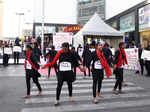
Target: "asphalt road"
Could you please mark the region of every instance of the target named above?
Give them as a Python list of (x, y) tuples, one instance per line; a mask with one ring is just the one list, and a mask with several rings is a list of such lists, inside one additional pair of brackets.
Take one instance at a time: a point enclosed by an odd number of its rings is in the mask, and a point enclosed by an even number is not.
[(102, 93), (104, 97), (104, 99), (97, 98), (99, 99), (99, 103), (96, 105), (92, 103), (92, 94), (91, 92), (92, 80), (93, 79), (89, 78), (83, 80), (81, 74), (78, 78), (74, 85), (74, 95), (73, 93), (74, 102), (69, 102), (68, 99), (68, 92), (66, 84), (64, 84), (64, 87), (62, 91), (61, 100), (61, 104), (58, 108), (54, 107), (55, 99), (55, 97), (56, 77), (54, 76), (50, 79), (43, 77), (39, 80), (43, 88), (43, 95), (40, 97), (35, 96), (37, 93), (37, 89), (34, 84), (32, 88), (32, 95), (34, 96), (29, 99), (23, 99), (23, 95), (24, 96), (26, 92), (26, 88), (24, 74), (25, 74), (24, 70), (23, 65), (9, 65), (8, 67), (4, 67), (0, 64), (0, 112), (51, 112), (55, 111), (56, 112), (150, 112), (150, 78), (143, 76), (139, 74), (135, 74), (135, 71), (125, 71), (124, 75), (125, 79), (129, 85), (128, 86), (124, 88), (125, 94), (123, 95), (112, 95), (112, 89), (115, 81), (114, 76), (110, 79), (106, 79), (103, 83)]

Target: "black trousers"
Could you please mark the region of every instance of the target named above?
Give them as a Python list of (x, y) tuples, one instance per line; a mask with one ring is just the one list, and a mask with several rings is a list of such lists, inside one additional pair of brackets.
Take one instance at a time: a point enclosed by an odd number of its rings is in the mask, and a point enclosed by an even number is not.
[(145, 61), (145, 65), (147, 73), (147, 75), (149, 75), (150, 77), (150, 61)]
[(26, 70), (26, 81), (27, 91), (27, 95), (30, 95), (30, 91), (31, 85), (30, 83), (31, 77), (33, 81), (36, 85), (39, 91), (42, 91), (38, 78), (33, 72), (32, 70)]
[[(61, 91), (63, 84), (64, 81), (62, 80), (63, 81), (58, 81), (56, 91), (56, 100), (59, 100), (60, 98)], [(70, 98), (72, 95), (72, 82), (68, 81), (67, 82), (69, 94)]]
[[(88, 73), (90, 77), (91, 75), (90, 70), (90, 66), (86, 66), (88, 69)], [(86, 71), (84, 71), (84, 76), (86, 76)]]
[(102, 81), (104, 76), (104, 74), (103, 70), (98, 71), (100, 72), (92, 73), (93, 79), (93, 96), (95, 99), (96, 95), (97, 91), (96, 93), (97, 90), (97, 84), (98, 86), (98, 93), (100, 93), (102, 85)]
[(15, 65), (17, 60), (17, 65), (19, 62), (19, 52), (14, 52), (14, 61)]
[[(48, 77), (50, 77), (51, 68), (53, 67), (49, 67), (48, 70)], [(57, 66), (54, 66), (54, 69), (57, 77), (58, 69), (57, 71)]]
[(115, 71), (116, 78), (116, 82), (114, 88), (114, 90), (116, 90), (118, 86), (120, 91), (121, 89), (122, 91), (122, 87), (123, 77), (123, 68), (116, 68), (116, 73)]
[(9, 57), (9, 55), (8, 54), (4, 54), (3, 57), (3, 65), (6, 66), (8, 65)]
[(57, 78), (58, 81), (57, 82), (56, 95), (56, 100), (59, 100), (60, 98), (61, 90), (64, 82), (67, 82), (69, 94), (70, 98), (72, 95), (72, 91), (73, 87), (72, 89), (73, 75), (73, 71), (61, 72), (59, 70)]
[(144, 70), (144, 61), (145, 60), (141, 59), (139, 61), (141, 69), (141, 74), (143, 74)]

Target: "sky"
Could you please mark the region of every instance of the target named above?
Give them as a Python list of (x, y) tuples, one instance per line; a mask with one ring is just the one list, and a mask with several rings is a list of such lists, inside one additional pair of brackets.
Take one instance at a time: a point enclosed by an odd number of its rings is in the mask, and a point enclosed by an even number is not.
[[(33, 22), (41, 22), (42, 18), (42, 0), (4, 0), (4, 9), (3, 28), (3, 33), (4, 37), (15, 37), (21, 34), (21, 30), (27, 28), (31, 28)], [(72, 24), (76, 24), (77, 22), (77, 16), (76, 18), (77, 12), (77, 0), (45, 0), (45, 22), (50, 23), (57, 23)], [(144, 1), (142, 0), (106, 0), (106, 19), (107, 19), (129, 8), (137, 4), (138, 3)], [(24, 15), (20, 16), (15, 13), (24, 13)], [(20, 32), (19, 30), (20, 28)]]

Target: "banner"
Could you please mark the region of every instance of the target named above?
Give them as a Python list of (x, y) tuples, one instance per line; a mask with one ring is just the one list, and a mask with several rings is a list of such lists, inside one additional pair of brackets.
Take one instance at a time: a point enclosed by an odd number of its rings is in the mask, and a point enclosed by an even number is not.
[(20, 46), (14, 46), (13, 48), (13, 52), (22, 52), (22, 50)]
[(146, 50), (143, 50), (141, 58), (145, 60), (146, 60), (150, 61), (150, 51)]
[(128, 65), (126, 65), (125, 64), (124, 69), (135, 70), (139, 70), (140, 68), (138, 58), (138, 48), (131, 48), (129, 49), (125, 49), (125, 50), (127, 57)]
[(12, 49), (10, 48), (4, 48), (4, 54), (8, 54), (8, 55), (12, 54)]
[(72, 40), (73, 34), (71, 33), (54, 33), (53, 36), (53, 45), (54, 45), (56, 50), (60, 50), (61, 48), (62, 43), (67, 42), (70, 44), (72, 44)]

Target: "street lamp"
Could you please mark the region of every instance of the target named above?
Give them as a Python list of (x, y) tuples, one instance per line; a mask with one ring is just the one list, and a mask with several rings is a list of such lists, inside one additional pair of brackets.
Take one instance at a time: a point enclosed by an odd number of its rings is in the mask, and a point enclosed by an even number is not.
[(45, 7), (45, 0), (42, 0), (42, 38), (41, 36), (42, 40), (41, 38), (42, 42), (41, 40), (41, 46), (42, 54), (44, 54), (44, 28), (45, 16), (44, 12), (46, 11), (44, 11)]
[(20, 32), (21, 20), (21, 16), (25, 15), (23, 14), (25, 13), (17, 13), (15, 14), (19, 16), (18, 29), (18, 35), (20, 38)]

